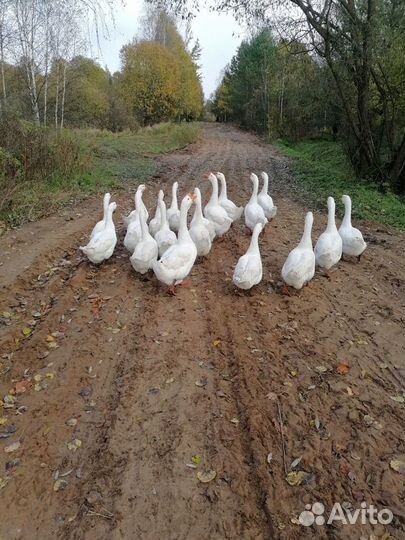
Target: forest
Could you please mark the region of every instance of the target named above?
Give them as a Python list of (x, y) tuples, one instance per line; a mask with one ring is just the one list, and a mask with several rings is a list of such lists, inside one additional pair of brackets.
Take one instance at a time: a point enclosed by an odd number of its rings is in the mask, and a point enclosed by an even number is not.
[[(288, 21), (283, 20), (284, 35), (277, 37), (274, 22), (243, 42), (225, 72), (212, 103), (212, 107), (218, 119), (235, 121), (250, 129), (254, 129), (269, 136), (300, 140), (328, 133), (342, 142), (357, 176), (374, 181), (382, 191), (389, 187), (400, 193), (405, 192), (405, 4), (399, 0), (358, 2), (332, 1), (324, 3), (322, 12), (310, 2), (290, 0), (300, 13), (294, 13)], [(259, 17), (258, 6), (250, 13), (253, 3), (241, 2), (236, 9), (244, 11), (244, 16)], [(258, 2), (264, 11), (259, 12), (264, 22), (271, 4)], [(223, 2), (231, 8), (234, 2)], [(304, 22), (299, 20), (299, 15), (304, 16)]]

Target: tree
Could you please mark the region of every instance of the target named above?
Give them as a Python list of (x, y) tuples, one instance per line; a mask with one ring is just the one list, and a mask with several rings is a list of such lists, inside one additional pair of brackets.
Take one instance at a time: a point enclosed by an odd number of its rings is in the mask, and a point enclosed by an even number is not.
[[(293, 41), (298, 36), (312, 47), (315, 54), (326, 63), (332, 77), (342, 113), (342, 128), (349, 155), (355, 169), (359, 175), (372, 178), (380, 183), (382, 189), (387, 182), (401, 191), (405, 191), (405, 118), (403, 107), (405, 91), (405, 64), (403, 60), (405, 52), (405, 10), (402, 0), (320, 0), (316, 2), (309, 0), (287, 0), (279, 10), (280, 2), (276, 0), (218, 0), (211, 3), (219, 10), (232, 10), (236, 16), (272, 24), (277, 27), (283, 38)], [(159, 0), (159, 4), (186, 15), (190, 14), (189, 0)], [(389, 60), (388, 64), (384, 63), (385, 54)], [(198, 2), (193, 2), (193, 7), (198, 7)]]

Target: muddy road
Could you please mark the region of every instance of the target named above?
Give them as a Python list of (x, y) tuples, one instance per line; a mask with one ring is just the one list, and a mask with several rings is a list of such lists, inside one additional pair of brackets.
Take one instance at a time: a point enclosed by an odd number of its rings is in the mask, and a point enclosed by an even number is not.
[[(122, 244), (123, 228), (119, 217), (132, 207), (132, 192), (119, 194), (115, 220), (121, 237), (113, 258), (98, 268), (84, 262), (78, 250), (100, 213), (101, 200), (91, 200), (46, 219), (7, 233), (0, 240), (1, 266), (0, 387), (3, 401), (0, 413), (0, 537), (7, 540), (224, 540), (405, 538), (403, 474), (390, 468), (391, 460), (404, 460), (403, 414), (404, 366), (404, 265), (402, 255), (403, 236), (378, 225), (360, 223), (369, 245), (361, 263), (341, 261), (329, 280), (318, 273), (309, 287), (289, 297), (278, 293), (281, 268), (290, 249), (300, 240), (306, 208), (289, 178), (288, 163), (269, 145), (263, 144), (254, 136), (226, 126), (208, 125), (199, 143), (160, 158), (159, 172), (144, 195), (150, 209), (161, 185), (168, 195), (171, 182), (178, 179), (182, 194), (199, 184), (206, 200), (209, 189), (204, 172), (221, 169), (228, 178), (230, 199), (245, 204), (250, 193), (249, 171), (267, 170), (279, 213), (260, 240), (264, 269), (263, 282), (249, 293), (236, 293), (231, 280), (234, 265), (250, 241), (242, 220), (192, 270), (191, 283), (172, 298), (152, 279), (143, 279), (134, 273)], [(341, 522), (305, 528), (297, 522), (301, 511), (318, 500), (329, 512), (336, 501), (351, 509), (359, 508), (362, 501), (394, 512), (391, 524), (341, 526)], [(314, 238), (325, 228), (326, 215), (315, 211)], [(208, 483), (199, 482), (197, 474), (215, 470), (216, 477)]]

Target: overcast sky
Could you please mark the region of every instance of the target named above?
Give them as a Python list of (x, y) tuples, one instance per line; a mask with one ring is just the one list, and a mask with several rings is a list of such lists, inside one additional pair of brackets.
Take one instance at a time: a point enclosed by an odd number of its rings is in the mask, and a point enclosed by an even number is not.
[[(202, 47), (202, 55), (201, 59), (204, 92), (206, 99), (214, 91), (219, 81), (221, 71), (232, 58), (243, 36), (243, 31), (231, 15), (211, 13), (208, 9), (202, 9), (198, 16), (193, 20), (192, 29), (194, 39), (198, 38)], [(111, 31), (111, 36), (109, 40), (101, 39), (101, 56), (96, 54), (100, 63), (107, 66), (113, 72), (120, 68), (119, 54), (120, 48), (136, 35), (139, 25), (139, 20), (143, 12), (143, 4), (141, 0), (127, 0), (125, 7), (119, 7), (116, 12), (116, 29)]]

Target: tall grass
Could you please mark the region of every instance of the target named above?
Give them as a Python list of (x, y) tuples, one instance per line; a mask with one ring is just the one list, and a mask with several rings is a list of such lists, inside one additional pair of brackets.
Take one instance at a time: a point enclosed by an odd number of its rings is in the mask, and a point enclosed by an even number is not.
[(293, 158), (293, 172), (297, 185), (317, 207), (325, 208), (327, 196), (332, 195), (338, 200), (344, 194), (350, 195), (353, 200), (353, 215), (358, 218), (373, 221), (405, 230), (405, 202), (402, 197), (390, 192), (381, 193), (376, 186), (355, 177), (342, 148), (338, 142), (323, 140), (310, 140), (296, 143), (290, 143), (286, 141), (279, 141), (275, 144), (287, 156)]
[(11, 226), (46, 215), (62, 204), (89, 194), (107, 190), (124, 188), (130, 182), (134, 183), (145, 182), (155, 173), (156, 163), (152, 156), (180, 148), (197, 140), (199, 135), (199, 125), (185, 123), (177, 124), (167, 123), (141, 129), (134, 133), (129, 131), (118, 133), (94, 129), (66, 130), (62, 133), (13, 119), (0, 121), (0, 220)]

